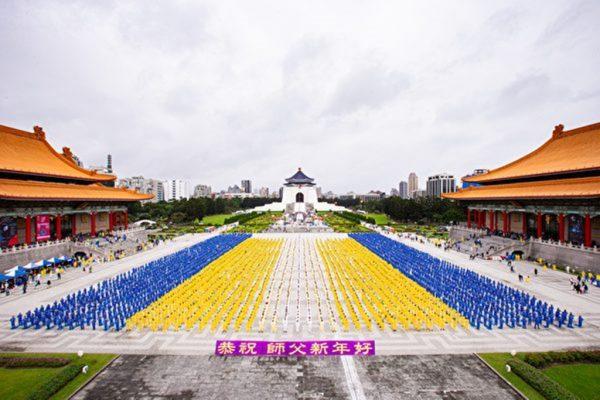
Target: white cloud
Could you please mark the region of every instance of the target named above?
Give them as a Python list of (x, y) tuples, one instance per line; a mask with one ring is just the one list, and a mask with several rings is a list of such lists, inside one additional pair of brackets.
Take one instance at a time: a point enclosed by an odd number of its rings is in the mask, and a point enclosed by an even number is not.
[(244, 178), (254, 179), (254, 185), (276, 187), (300, 165), (325, 188), (339, 192), (389, 188), (415, 170), (423, 181), (427, 175), (444, 171), (460, 176), (477, 167), (495, 167), (533, 149), (547, 139), (557, 122), (568, 127), (597, 122), (600, 102), (599, 2), (506, 2), (502, 4), (434, 2), (236, 2), (223, 0), (208, 2), (119, 2), (5, 1), (0, 3), (0, 123), (26, 129), (36, 124), (43, 125), (56, 148), (68, 145), (88, 164), (99, 164), (110, 151), (119, 176), (142, 174), (152, 177), (186, 177), (221, 189)]

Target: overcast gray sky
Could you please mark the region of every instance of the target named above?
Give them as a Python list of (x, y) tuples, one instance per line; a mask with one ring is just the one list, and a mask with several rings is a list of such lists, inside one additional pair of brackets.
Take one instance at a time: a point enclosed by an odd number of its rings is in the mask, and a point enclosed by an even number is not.
[(35, 123), (43, 126), (54, 147), (70, 146), (86, 165), (104, 163), (106, 153), (112, 152), (117, 175), (191, 179), (221, 189), (248, 177), (258, 186), (276, 187), (299, 166), (324, 189), (339, 192), (379, 189), (387, 192), (413, 170), (418, 174), (422, 188), (427, 175), (446, 171), (460, 177), (475, 168), (493, 168), (527, 153), (549, 138), (554, 125), (561, 123), (570, 128), (600, 121), (600, 1), (380, 1), (247, 1), (181, 2), (6, 1), (0, 1), (0, 124), (30, 130)]

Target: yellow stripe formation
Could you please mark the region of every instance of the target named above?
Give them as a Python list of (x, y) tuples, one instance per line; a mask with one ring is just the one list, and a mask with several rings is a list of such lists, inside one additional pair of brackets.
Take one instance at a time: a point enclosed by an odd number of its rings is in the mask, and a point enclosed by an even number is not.
[(174, 330), (224, 331), (269, 332), (312, 332), (314, 328), (320, 331), (380, 330), (439, 329), (461, 326), (468, 330), (468, 321), (457, 312), (353, 239), (325, 237), (275, 236), (248, 239), (205, 267), (202, 271), (182, 283), (145, 309), (137, 313), (127, 320), (127, 329)]
[(468, 321), (455, 310), (451, 308), (416, 283), (405, 276), (379, 257), (352, 239), (343, 239), (339, 240), (317, 240), (317, 246), (326, 268), (326, 272), (341, 326), (344, 331), (349, 331), (351, 322), (355, 330), (360, 330), (363, 326), (370, 331), (375, 325), (382, 331), (387, 326), (395, 331), (400, 327), (406, 330), (412, 328), (417, 330), (438, 328), (443, 329), (449, 326), (455, 329), (459, 324), (468, 330)]
[(234, 330), (239, 331), (244, 324), (247, 332), (251, 330), (264, 296), (264, 292), (270, 280), (273, 269), (281, 253), (283, 239), (264, 240), (251, 238), (246, 240), (207, 266), (203, 270), (172, 290), (145, 309), (137, 313), (127, 320), (127, 329), (135, 328), (140, 329), (149, 328), (153, 331), (173, 329), (178, 330), (183, 328), (189, 330), (196, 328), (201, 331), (210, 326), (211, 333), (220, 328), (225, 332), (233, 325)]

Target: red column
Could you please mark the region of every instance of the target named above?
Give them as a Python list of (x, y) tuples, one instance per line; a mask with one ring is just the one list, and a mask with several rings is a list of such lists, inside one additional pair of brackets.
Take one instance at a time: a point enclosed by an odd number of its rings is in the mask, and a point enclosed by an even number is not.
[(523, 235), (527, 235), (527, 216), (525, 212), (523, 212), (522, 215), (522, 233)]
[(486, 228), (485, 227), (486, 214), (485, 210), (481, 210), (479, 214), (480, 218), (480, 229)]
[(108, 213), (108, 219), (109, 229), (108, 227), (109, 232), (112, 232), (113, 230), (113, 214), (110, 210)]
[(55, 235), (57, 240), (61, 240), (62, 238), (62, 217), (59, 213), (55, 218), (55, 227), (56, 235)]
[(467, 212), (467, 227), (470, 228), (471, 228), (471, 211), (468, 207)]
[(589, 214), (586, 214), (584, 218), (584, 246), (587, 247), (591, 247), (592, 239), (591, 222), (591, 218)]
[(126, 209), (124, 212), (124, 228), (127, 229), (128, 229), (128, 212)]
[(494, 231), (495, 229), (495, 212), (492, 210), (489, 211), (490, 223), (490, 230)]
[(563, 215), (562, 213), (558, 215), (558, 224), (559, 242), (563, 243), (565, 241), (564, 238), (564, 213)]
[(90, 235), (93, 237), (97, 236), (96, 235), (96, 214), (97, 213), (94, 212), (90, 213)]
[(71, 231), (72, 231), (71, 235), (74, 236), (77, 234), (76, 223), (77, 217), (76, 219), (77, 214), (72, 214), (71, 217)]
[(509, 230), (509, 227), (508, 214), (505, 210), (503, 213), (503, 232), (504, 234), (508, 234)]
[(539, 212), (537, 214), (537, 238), (542, 238), (543, 234), (543, 225), (542, 214), (543, 213)]
[(27, 245), (31, 244), (31, 216), (29, 215), (27, 215), (25, 221), (25, 241)]

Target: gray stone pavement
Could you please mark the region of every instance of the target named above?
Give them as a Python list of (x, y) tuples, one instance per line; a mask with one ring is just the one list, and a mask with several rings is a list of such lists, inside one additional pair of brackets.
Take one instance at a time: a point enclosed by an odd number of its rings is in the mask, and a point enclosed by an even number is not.
[(405, 243), (512, 286), (523, 289), (558, 306), (583, 315), (586, 323), (582, 329), (554, 328), (536, 330), (530, 329), (461, 330), (407, 331), (392, 332), (388, 330), (369, 332), (365, 330), (343, 333), (321, 332), (316, 323), (310, 328), (305, 324), (297, 328), (292, 323), (287, 333), (280, 329), (277, 333), (236, 333), (232, 332), (211, 334), (207, 331), (127, 332), (34, 330), (9, 330), (8, 318), (16, 312), (26, 311), (41, 303), (53, 301), (73, 291), (184, 247), (209, 237), (205, 235), (195, 235), (182, 238), (164, 247), (159, 247), (137, 255), (112, 263), (102, 270), (24, 297), (18, 301), (0, 303), (0, 351), (75, 352), (79, 351), (127, 354), (144, 354), (205, 355), (214, 353), (215, 339), (281, 340), (376, 339), (377, 354), (385, 355), (402, 354), (463, 354), (477, 352), (508, 351), (538, 351), (577, 348), (600, 348), (600, 289), (592, 286), (588, 295), (578, 295), (570, 290), (567, 274), (556, 271), (541, 271), (538, 277), (533, 276), (533, 263), (517, 262), (516, 269), (531, 274), (531, 284), (519, 283), (516, 274), (511, 274), (506, 265), (496, 261), (468, 260), (468, 256), (455, 252), (446, 252), (428, 244), (423, 245), (409, 241)]
[(475, 356), (467, 355), (344, 357), (281, 357), (245, 358), (205, 356), (141, 356), (129, 355), (120, 357), (75, 395), (73, 399), (207, 399), (231, 400), (320, 399), (386, 400), (397, 399), (464, 399), (499, 400), (520, 398), (510, 387)]

